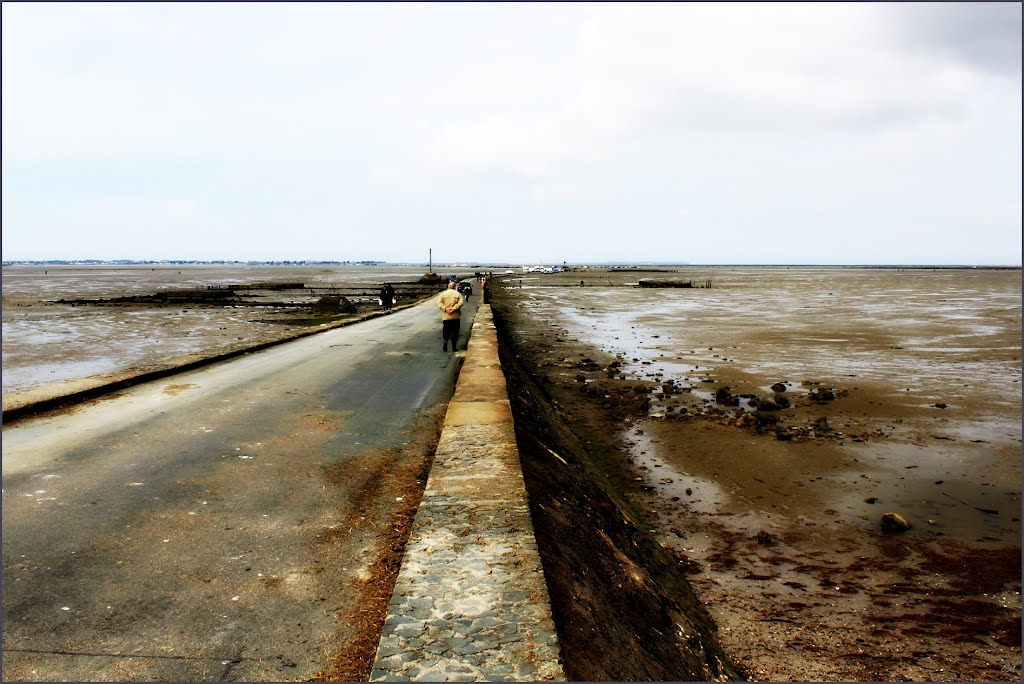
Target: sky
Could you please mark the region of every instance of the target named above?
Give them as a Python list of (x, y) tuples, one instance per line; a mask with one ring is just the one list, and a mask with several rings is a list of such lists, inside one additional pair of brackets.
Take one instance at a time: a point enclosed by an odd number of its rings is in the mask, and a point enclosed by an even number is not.
[(912, 264), (1021, 265), (1022, 231), (1021, 3), (2, 3), (2, 258), (7, 261), (57, 259), (317, 260), (457, 263)]

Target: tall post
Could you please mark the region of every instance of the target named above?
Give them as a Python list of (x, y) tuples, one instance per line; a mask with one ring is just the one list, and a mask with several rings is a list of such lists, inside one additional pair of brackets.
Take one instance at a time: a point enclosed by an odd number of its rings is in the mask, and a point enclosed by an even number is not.
[(428, 248), (428, 273), (432, 273), (432, 248)]

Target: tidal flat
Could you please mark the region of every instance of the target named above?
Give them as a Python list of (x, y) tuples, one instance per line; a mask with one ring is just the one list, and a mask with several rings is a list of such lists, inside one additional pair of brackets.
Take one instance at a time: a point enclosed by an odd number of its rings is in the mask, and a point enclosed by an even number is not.
[[(425, 268), (413, 266), (161, 264), (85, 264), (81, 265), (5, 265), (3, 269), (3, 390), (6, 405), (26, 395), (55, 393), (93, 377), (139, 372), (165, 361), (277, 340), (342, 318), (312, 311), (320, 296), (345, 294), (361, 312), (377, 310), (377, 291), (383, 283), (414, 282), (425, 274)], [(84, 300), (96, 302), (169, 293), (209, 290), (237, 288), (239, 302), (205, 303), (144, 302), (132, 303), (80, 304)], [(295, 290), (250, 289), (275, 284), (302, 284)]]
[[(696, 268), (614, 269), (503, 277), (495, 305), (506, 316), (520, 364), (528, 367), (580, 439), (619, 464), (607, 467), (659, 541), (690, 568), (692, 583), (718, 625), (722, 646), (751, 678), (762, 680), (865, 680), (1000, 681), (1020, 676), (1021, 404), (1021, 274), (1019, 269)], [(910, 528), (892, 532), (881, 525), (885, 513), (896, 513)], [(694, 287), (640, 287), (643, 280), (689, 283)]]

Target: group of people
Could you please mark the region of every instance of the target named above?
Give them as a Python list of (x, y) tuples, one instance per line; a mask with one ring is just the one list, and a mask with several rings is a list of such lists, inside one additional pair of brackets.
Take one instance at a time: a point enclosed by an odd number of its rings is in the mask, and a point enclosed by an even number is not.
[[(468, 283), (459, 283), (457, 277), (451, 276), (446, 288), (441, 294), (438, 300), (438, 306), (441, 312), (442, 324), (443, 351), (449, 351), (449, 345), (452, 352), (456, 351), (457, 342), (460, 331), (461, 319), (461, 310), (467, 301), (467, 297), (472, 295), (472, 285)], [(390, 311), (397, 302), (397, 295), (393, 287), (388, 283), (384, 283), (379, 294), (379, 301), (385, 311)], [(486, 277), (477, 276), (482, 282), (486, 296), (487, 290)]]

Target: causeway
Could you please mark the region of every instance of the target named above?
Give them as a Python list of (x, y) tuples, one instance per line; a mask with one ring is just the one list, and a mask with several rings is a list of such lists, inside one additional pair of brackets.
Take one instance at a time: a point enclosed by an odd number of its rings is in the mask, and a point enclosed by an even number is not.
[(489, 304), (482, 304), (477, 311), (463, 366), (447, 414), (421, 504), (416, 515), (377, 650), (369, 681), (565, 681), (547, 589), (530, 517), (505, 381), (498, 358), (496, 333)]

